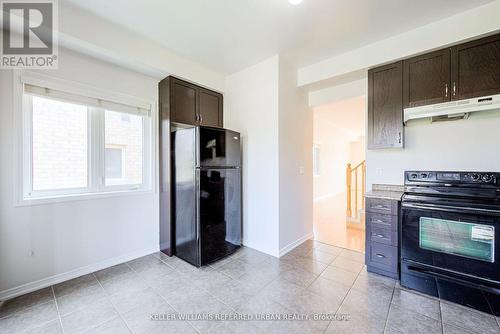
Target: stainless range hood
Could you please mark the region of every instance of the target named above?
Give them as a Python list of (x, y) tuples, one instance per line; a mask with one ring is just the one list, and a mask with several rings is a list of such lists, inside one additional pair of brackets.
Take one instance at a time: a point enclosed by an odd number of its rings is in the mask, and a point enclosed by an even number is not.
[(404, 123), (416, 119), (429, 118), (433, 121), (464, 119), (468, 118), (469, 114), (471, 113), (496, 109), (500, 109), (500, 94), (487, 96), (476, 98), (455, 101), (418, 107), (406, 108), (404, 110)]

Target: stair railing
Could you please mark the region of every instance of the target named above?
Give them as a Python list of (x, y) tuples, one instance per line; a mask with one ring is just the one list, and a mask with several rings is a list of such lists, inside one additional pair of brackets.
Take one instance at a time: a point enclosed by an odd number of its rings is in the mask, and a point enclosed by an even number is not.
[[(346, 169), (346, 177), (347, 199), (347, 213), (346, 211), (348, 217), (358, 217), (359, 209), (365, 209), (365, 200), (364, 196), (366, 191), (366, 160), (364, 160), (353, 168), (351, 164), (352, 163), (348, 163)], [(361, 196), (358, 196), (358, 179), (360, 173), (361, 175)], [(352, 204), (353, 197), (354, 199), (354, 211), (355, 215), (353, 215)], [(352, 183), (354, 177), (354, 188)]]

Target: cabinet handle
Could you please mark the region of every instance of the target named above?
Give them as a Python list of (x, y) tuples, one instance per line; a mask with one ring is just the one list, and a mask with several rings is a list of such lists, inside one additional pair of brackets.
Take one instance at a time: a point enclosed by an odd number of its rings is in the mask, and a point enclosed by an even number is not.
[(382, 234), (376, 234), (376, 237), (383, 238), (384, 238), (386, 237)]
[(201, 114), (199, 115), (200, 119), (200, 123), (204, 122), (203, 121), (203, 118)]
[(448, 93), (449, 89), (448, 83), (445, 83), (445, 97), (448, 97)]
[(383, 221), (379, 219), (375, 219), (374, 222), (379, 223), (383, 223)]
[(376, 257), (381, 258), (385, 258), (387, 257), (381, 254), (376, 254)]
[(456, 90), (457, 92), (456, 86), (456, 82), (453, 82), (453, 96), (456, 96)]
[(398, 143), (401, 144), (402, 139), (401, 132), (399, 132), (398, 135)]

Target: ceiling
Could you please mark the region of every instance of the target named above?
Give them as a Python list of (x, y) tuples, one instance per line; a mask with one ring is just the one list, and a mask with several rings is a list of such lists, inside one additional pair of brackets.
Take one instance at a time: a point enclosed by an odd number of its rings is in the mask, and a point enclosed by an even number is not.
[(148, 0), (134, 1), (112, 0), (65, 0), (116, 24), (124, 27), (204, 65), (225, 74), (232, 73), (259, 62), (277, 53), (285, 53), (291, 57), (297, 66), (304, 66), (347, 51), (415, 28), (443, 18), (489, 2), (494, 0), (304, 0), (299, 6), (293, 6), (286, 0)]
[(365, 95), (344, 100), (323, 106), (313, 108), (314, 117), (318, 117), (324, 121), (328, 121), (336, 128), (340, 128), (350, 133), (354, 136), (364, 136), (365, 128), (365, 108), (366, 100)]

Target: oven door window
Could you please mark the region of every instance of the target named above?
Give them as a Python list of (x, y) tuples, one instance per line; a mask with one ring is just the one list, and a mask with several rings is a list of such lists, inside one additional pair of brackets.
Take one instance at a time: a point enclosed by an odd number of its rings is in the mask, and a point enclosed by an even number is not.
[(425, 217), (420, 217), (419, 226), (419, 242), (420, 248), (433, 251), (469, 258), (492, 263), (495, 262), (494, 254), (495, 244), (495, 231), (494, 226), (479, 224), (468, 223), (457, 221)]

